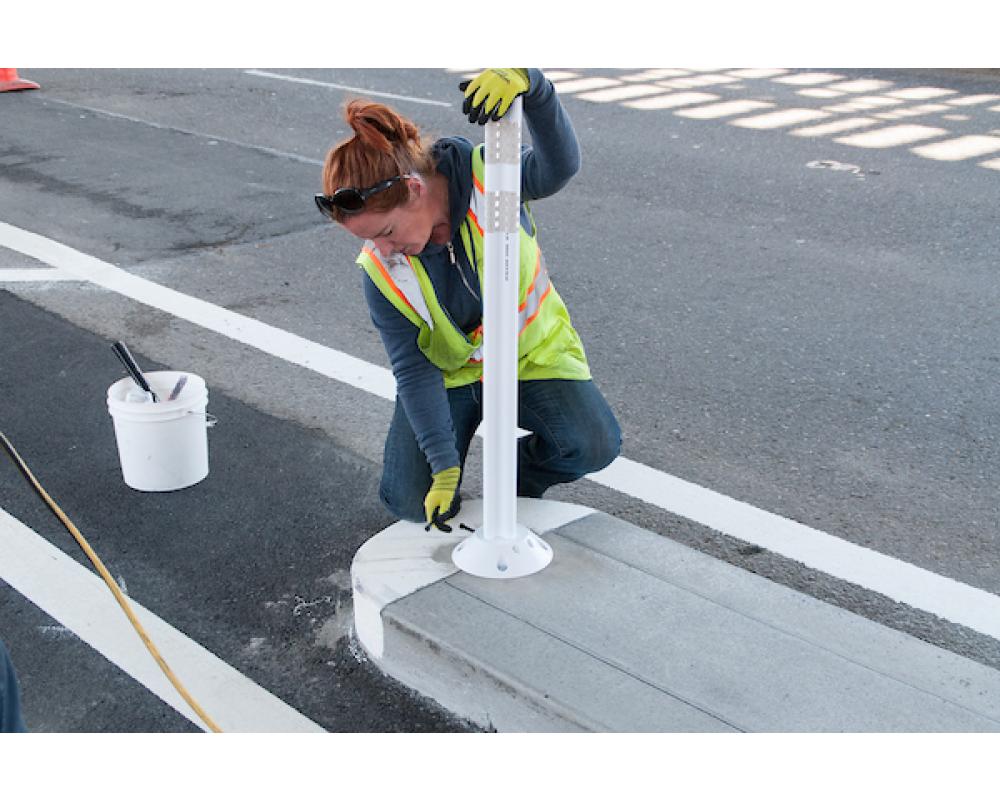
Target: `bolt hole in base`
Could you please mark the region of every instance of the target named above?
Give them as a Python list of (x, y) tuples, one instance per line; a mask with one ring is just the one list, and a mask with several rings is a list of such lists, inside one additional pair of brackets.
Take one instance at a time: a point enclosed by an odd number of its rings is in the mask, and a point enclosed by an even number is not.
[(526, 526), (518, 524), (512, 536), (486, 538), (485, 531), (481, 529), (456, 545), (452, 552), (453, 563), (464, 572), (478, 577), (510, 579), (531, 575), (541, 570), (551, 562), (553, 555), (552, 548)]

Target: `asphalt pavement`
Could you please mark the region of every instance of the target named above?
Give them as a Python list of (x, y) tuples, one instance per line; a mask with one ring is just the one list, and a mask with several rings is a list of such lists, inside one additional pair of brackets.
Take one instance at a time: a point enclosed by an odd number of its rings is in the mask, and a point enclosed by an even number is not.
[[(996, 385), (998, 179), (1000, 97), (995, 73), (974, 71), (786, 70), (765, 77), (689, 70), (638, 78), (635, 71), (589, 69), (556, 80), (583, 146), (584, 170), (563, 192), (534, 206), (552, 275), (586, 344), (594, 373), (623, 424), (625, 458), (856, 546), (860, 562), (877, 553), (994, 598), (998, 593)], [(392, 398), (326, 376), (315, 368), (87, 280), (3, 282), (3, 428), (137, 599), (305, 715), (331, 730), (464, 730), (468, 724), (380, 673), (350, 636), (350, 563), (356, 549), (391, 523), (374, 494)], [(311, 202), (325, 148), (345, 134), (337, 109), (348, 95), (384, 93), (431, 134), (479, 135), (458, 116), (457, 74), (439, 70), (37, 71), (42, 92), (5, 97), (0, 145), (0, 221), (49, 238), (141, 278), (268, 326), (385, 369), (385, 356), (361, 300), (354, 244), (318, 218)], [(807, 564), (739, 528), (722, 530), (673, 506), (668, 493), (583, 481), (551, 492), (552, 498), (594, 508), (717, 560), (995, 670), (1000, 662), (996, 636), (950, 615), (936, 592), (904, 603), (878, 584), (819, 561)], [(210, 390), (212, 472), (204, 485), (166, 496), (141, 495), (122, 487), (103, 393), (121, 374), (108, 345), (124, 338), (145, 366), (189, 370), (205, 377)], [(29, 721), (44, 730), (189, 730), (192, 726), (20, 596), (7, 592), (0, 621), (24, 677)], [(80, 561), (64, 532), (11, 471), (0, 489), (0, 506)], [(900, 126), (923, 138), (889, 147), (845, 141), (864, 130)], [(804, 135), (804, 128), (861, 117), (869, 123), (837, 134)], [(794, 109), (805, 121), (744, 126), (741, 119)], [(3, 268), (45, 269), (43, 260), (2, 248)], [(915, 148), (963, 137), (979, 156)], [(758, 104), (738, 114), (708, 109), (729, 100)], [(465, 490), (479, 493), (475, 448)], [(67, 686), (82, 673), (92, 676), (77, 695)], [(869, 108), (828, 109), (876, 96)], [(864, 88), (829, 89), (852, 82), (879, 82)]]

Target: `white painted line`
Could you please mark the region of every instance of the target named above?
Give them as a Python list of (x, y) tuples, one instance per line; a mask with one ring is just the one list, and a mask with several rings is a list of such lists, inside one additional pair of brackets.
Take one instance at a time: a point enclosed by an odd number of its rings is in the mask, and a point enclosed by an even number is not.
[(903, 104), (904, 100), (877, 96), (867, 97), (855, 98), (837, 105), (825, 106), (824, 110), (830, 111), (836, 113), (852, 113), (858, 111), (865, 111), (876, 108)]
[(0, 283), (29, 282), (68, 281), (66, 280), (80, 281), (80, 278), (65, 271), (57, 268), (0, 268)]
[(633, 84), (619, 87), (614, 87), (576, 95), (576, 98), (593, 102), (612, 102), (655, 94), (663, 94), (663, 88), (647, 84)]
[(973, 95), (956, 98), (945, 101), (950, 105), (955, 106), (965, 106), (991, 102), (1000, 99), (1000, 95), (988, 94), (982, 94), (980, 95)]
[(985, 167), (989, 169), (1000, 170), (1000, 158), (996, 159), (993, 159), (986, 161), (980, 163), (979, 166)]
[(390, 400), (395, 400), (395, 382), (391, 371), (234, 312), (219, 307), (136, 276), (105, 262), (43, 237), (0, 222), (0, 245), (15, 250), (44, 263), (60, 268), (77, 277), (228, 337), (290, 362)]
[(674, 113), (680, 116), (698, 119), (713, 119), (751, 112), (774, 106), (774, 103), (751, 100), (737, 100), (679, 110)]
[(772, 129), (825, 118), (831, 115), (827, 112), (814, 109), (792, 108), (757, 116), (730, 121), (728, 124), (744, 128), (761, 130)]
[(654, 110), (671, 108), (713, 101), (721, 99), (718, 95), (708, 93), (685, 92), (667, 94), (623, 103), (624, 106), (641, 110)]
[(547, 78), (551, 81), (555, 81), (566, 80), (581, 77), (579, 73), (577, 72), (562, 70), (546, 70), (544, 73)]
[(943, 119), (951, 121), (967, 121), (971, 118), (967, 115), (959, 114), (945, 114), (941, 116)]
[(620, 85), (620, 81), (603, 77), (590, 77), (564, 81), (551, 81), (559, 94), (568, 94), (605, 88)]
[(836, 142), (853, 146), (869, 148), (887, 148), (907, 144), (924, 139), (932, 138), (948, 134), (946, 129), (917, 125), (899, 125), (836, 139)]
[(735, 83), (738, 79), (731, 76), (707, 74), (677, 78), (669, 80), (657, 81), (658, 85), (666, 88), (677, 89), (690, 89), (723, 84)]
[(808, 72), (782, 77), (773, 78), (774, 82), (790, 85), (806, 86), (827, 83), (837, 80), (842, 80), (844, 76), (832, 73), (814, 72)]
[(827, 88), (843, 92), (855, 93), (858, 92), (869, 92), (880, 91), (891, 87), (895, 84), (890, 81), (870, 79), (861, 79), (831, 85)]
[[(204, 731), (207, 727), (168, 681), (102, 580), (17, 519), (0, 508), (0, 578), (57, 621)], [(180, 681), (218, 726), (225, 732), (319, 732), (323, 729), (129, 597), (134, 613)]]
[(838, 538), (621, 457), (606, 468), (587, 477), (591, 480), (743, 541), (747, 541), (813, 568), (994, 637), (1000, 639), (1000, 597)]
[[(592, 481), (747, 542), (756, 544), (830, 575), (900, 600), (919, 609), (1000, 639), (1000, 597), (902, 562), (680, 479), (621, 456), (606, 469), (587, 477)], [(394, 399), (395, 387), (391, 372), (201, 301), (135, 277), (114, 266), (37, 235), (0, 222), (0, 246), (89, 277), (95, 283), (148, 304), (150, 300), (163, 303), (158, 307), (199, 324), (266, 352), (387, 399)], [(290, 337), (296, 347), (274, 346), (270, 339)], [(345, 358), (352, 368), (331, 369), (328, 360), (338, 363)]]
[(750, 68), (746, 69), (739, 69), (727, 72), (727, 74), (738, 78), (753, 79), (757, 79), (773, 77), (780, 75), (787, 74), (791, 70), (780, 68)]
[(298, 154), (274, 149), (204, 132), (154, 122), (111, 111), (45, 96), (44, 103), (54, 103), (81, 110), (101, 116), (123, 120), (157, 129), (175, 132), (208, 140), (209, 144), (216, 142), (222, 142), (268, 154), (274, 156), (316, 166), (322, 166), (324, 161), (305, 157)]
[(371, 89), (351, 86), (280, 74), (254, 69), (244, 70), (244, 74), (270, 79), (355, 93), (368, 97), (380, 97), (436, 106), (451, 107), (452, 103), (405, 95), (376, 91)]
[(1000, 137), (977, 135), (970, 135), (911, 148), (911, 152), (926, 158), (945, 161), (956, 161), (981, 156), (1000, 151)]
[(843, 92), (825, 88), (808, 88), (799, 90), (795, 93), (802, 96), (826, 99), (843, 96)]
[(690, 74), (690, 71), (685, 69), (651, 69), (628, 75), (621, 76), (622, 80), (630, 82), (640, 82), (660, 80), (664, 78), (681, 76)]
[(894, 119), (909, 118), (938, 112), (949, 109), (949, 107), (941, 104), (925, 104), (923, 105), (915, 106), (882, 113), (875, 115), (883, 119)]
[(888, 92), (886, 93), (889, 97), (912, 100), (917, 99), (931, 99), (956, 94), (956, 90), (951, 90), (933, 87), (917, 87)]
[(816, 137), (830, 135), (876, 124), (876, 120), (865, 117), (854, 117), (812, 126), (795, 129), (789, 132), (792, 136), (809, 137)]

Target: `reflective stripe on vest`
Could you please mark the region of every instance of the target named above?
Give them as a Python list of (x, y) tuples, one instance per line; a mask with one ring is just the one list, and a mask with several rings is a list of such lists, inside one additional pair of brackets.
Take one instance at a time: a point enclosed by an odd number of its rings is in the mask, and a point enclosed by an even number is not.
[(413, 267), (407, 257), (396, 254), (385, 260), (380, 252), (369, 239), (364, 245), (363, 250), (372, 260), (386, 281), (393, 290), (407, 305), (410, 309), (433, 329), (434, 323), (421, 290)]

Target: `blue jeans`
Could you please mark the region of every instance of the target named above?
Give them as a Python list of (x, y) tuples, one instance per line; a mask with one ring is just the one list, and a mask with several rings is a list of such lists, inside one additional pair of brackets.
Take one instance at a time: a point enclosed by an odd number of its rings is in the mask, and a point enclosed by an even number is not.
[(13, 664), (5, 645), (0, 640), (0, 733), (26, 732), (25, 724), (21, 714), (19, 688)]
[[(603, 396), (592, 381), (539, 380), (519, 382), (518, 425), (532, 433), (518, 441), (517, 495), (538, 498), (552, 485), (574, 481), (611, 463), (620, 454), (621, 434), (618, 422)], [(385, 443), (383, 472), (379, 497), (389, 512), (402, 519), (421, 523), (425, 518), (423, 502), (431, 483), (430, 467), (418, 444), (399, 398)], [(457, 448), (463, 469), (471, 441), (482, 418), (482, 383), (475, 383), (447, 390)]]

